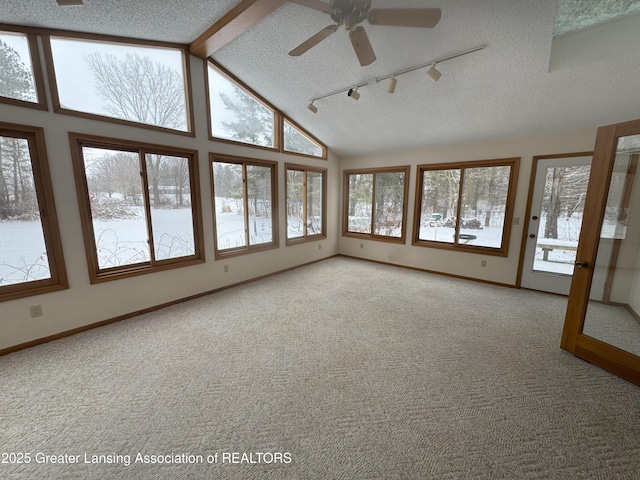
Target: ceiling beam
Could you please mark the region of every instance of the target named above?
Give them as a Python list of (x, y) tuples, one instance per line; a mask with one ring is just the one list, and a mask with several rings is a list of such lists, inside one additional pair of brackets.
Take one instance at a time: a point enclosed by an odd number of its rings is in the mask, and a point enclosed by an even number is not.
[(190, 53), (200, 58), (205, 59), (217, 51), (284, 4), (288, 0), (241, 0), (238, 4), (189, 45)]

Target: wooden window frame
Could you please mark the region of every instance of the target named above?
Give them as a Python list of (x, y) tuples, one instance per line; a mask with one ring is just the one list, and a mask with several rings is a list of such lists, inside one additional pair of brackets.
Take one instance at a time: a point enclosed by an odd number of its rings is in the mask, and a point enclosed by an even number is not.
[[(226, 69), (216, 62), (209, 58), (204, 63), (205, 88), (207, 109), (207, 120), (208, 136), (210, 141), (220, 142), (268, 151), (272, 151), (314, 159), (327, 160), (327, 147), (315, 137), (308, 132), (291, 119), (285, 115), (277, 108)], [(273, 147), (263, 146), (240, 141), (232, 140), (214, 136), (212, 130), (211, 110), (212, 106), (210, 95), (210, 86), (208, 70), (210, 66), (225, 78), (239, 87), (247, 94), (266, 108), (272, 111), (274, 115), (274, 142)], [(314, 156), (285, 150), (284, 145), (284, 119), (290, 124), (308, 138), (318, 145), (322, 150), (322, 156)]]
[[(517, 185), (520, 157), (499, 159), (417, 165), (417, 172), (412, 245), (415, 246), (436, 248), (464, 252), (507, 257), (508, 253)], [(460, 170), (460, 187), (458, 191), (458, 201), (456, 209), (456, 218), (460, 218), (460, 213), (464, 188), (463, 180), (465, 169), (495, 167), (510, 166), (509, 184), (505, 206), (505, 213), (501, 247), (499, 248), (458, 243), (458, 235), (454, 235), (454, 243), (448, 243), (419, 239), (424, 175), (425, 171), (448, 170)], [(461, 228), (456, 222), (456, 233)]]
[[(92, 284), (193, 265), (205, 262), (198, 160), (198, 152), (194, 150), (91, 135), (69, 132), (71, 152), (87, 260), (90, 279)], [(150, 261), (108, 268), (100, 268), (99, 264), (86, 175), (82, 150), (84, 146), (136, 153), (142, 158), (148, 153), (186, 158), (189, 162), (189, 171), (191, 198), (191, 206), (195, 251), (193, 255), (167, 259), (155, 260), (153, 243), (152, 239), (148, 238)], [(148, 233), (152, 232), (147, 181), (145, 162), (141, 162), (141, 174), (143, 178), (143, 194), (146, 198), (145, 203), (145, 221)]]
[[(303, 128), (295, 122), (282, 114), (280, 123), (282, 143), (281, 152), (284, 153), (309, 158), (316, 159), (327, 160), (327, 149), (325, 145)], [(293, 151), (285, 149), (285, 139), (284, 126), (285, 122), (287, 123), (310, 141), (315, 144), (321, 149), (322, 153), (320, 156), (317, 156)]]
[[(342, 236), (368, 239), (378, 241), (404, 244), (406, 240), (407, 208), (409, 184), (410, 166), (406, 166), (345, 170), (343, 171), (343, 213)], [(401, 237), (394, 237), (375, 234), (375, 179), (377, 174), (384, 174), (387, 173), (404, 173), (404, 179)], [(365, 233), (349, 231), (349, 184), (349, 177), (352, 175), (373, 175), (372, 194), (371, 233)]]
[[(52, 30), (48, 29), (42, 31), (42, 40), (48, 77), (54, 112), (67, 115), (119, 124), (190, 137), (195, 137), (193, 105), (193, 100), (191, 90), (191, 84), (190, 62), (188, 46), (179, 44), (104, 35), (81, 33), (62, 30)], [(179, 50), (182, 54), (182, 73), (184, 82), (186, 117), (186, 131), (178, 130), (172, 128), (143, 123), (137, 121), (118, 118), (66, 108), (61, 105), (60, 101), (51, 45), (51, 37), (56, 37), (91, 42), (100, 42), (121, 44), (136, 47), (152, 47), (162, 49)]]
[(22, 34), (26, 36), (28, 42), (31, 61), (31, 67), (34, 79), (36, 94), (39, 101), (35, 102), (26, 100), (16, 99), (8, 97), (0, 96), (0, 103), (44, 110), (48, 110), (47, 101), (44, 84), (45, 84), (41, 60), (37, 42), (37, 36), (28, 29), (12, 25), (0, 24), (0, 33), (2, 32)]
[[(303, 171), (303, 215), (305, 220), (303, 237), (288, 238), (288, 215), (285, 207), (285, 224), (286, 246), (289, 246), (314, 241), (322, 240), (327, 238), (327, 168), (295, 164), (289, 163), (285, 163), (285, 206), (288, 202), (288, 170)], [(307, 192), (307, 174), (310, 172), (322, 174), (322, 208), (321, 233), (311, 235), (307, 234), (307, 227), (306, 223), (307, 213), (307, 203), (308, 199)]]
[[(216, 260), (224, 258), (275, 249), (279, 247), (278, 197), (277, 185), (278, 167), (278, 162), (214, 153), (209, 152), (209, 159), (210, 181), (212, 192), (212, 200), (214, 235), (214, 250)], [(245, 246), (220, 249), (218, 245), (216, 211), (214, 173), (214, 162), (234, 164), (242, 166), (243, 186), (243, 193), (245, 242)], [(247, 206), (248, 202), (248, 195), (246, 177), (246, 172), (247, 166), (267, 167), (271, 169), (272, 226), (273, 242), (255, 245), (251, 245), (249, 239), (249, 231), (248, 218), (249, 214)]]
[(67, 277), (51, 181), (43, 129), (38, 127), (0, 122), (0, 135), (10, 137), (24, 139), (28, 141), (37, 200), (50, 271), (50, 278), (15, 284), (0, 287), (0, 302), (67, 289), (69, 285)]

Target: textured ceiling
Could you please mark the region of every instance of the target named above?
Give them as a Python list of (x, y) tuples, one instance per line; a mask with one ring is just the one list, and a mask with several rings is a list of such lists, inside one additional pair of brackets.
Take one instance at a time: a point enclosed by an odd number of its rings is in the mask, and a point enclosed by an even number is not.
[[(378, 59), (370, 66), (360, 67), (343, 28), (299, 58), (288, 57), (287, 52), (321, 29), (333, 23), (327, 15), (289, 2), (216, 53), (213, 58), (343, 157), (373, 152), (582, 129), (640, 117), (637, 100), (640, 89), (640, 53), (628, 55), (549, 72), (549, 59), (556, 15), (556, 0), (446, 0), (372, 0), (373, 7), (441, 7), (443, 20), (433, 29), (374, 26), (364, 23)], [(159, 1), (155, 0), (85, 0), (86, 7), (58, 8), (53, 0), (3, 0), (0, 4), (0, 18), (3, 22), (189, 43), (236, 4), (236, 0)], [(375, 78), (484, 44), (484, 50), (438, 65), (443, 76), (437, 84), (429, 81), (422, 69), (399, 77), (395, 94), (386, 93), (386, 81), (376, 84)], [(318, 112), (315, 116), (305, 108), (309, 100), (342, 88), (368, 82), (357, 102), (342, 94), (317, 101)]]

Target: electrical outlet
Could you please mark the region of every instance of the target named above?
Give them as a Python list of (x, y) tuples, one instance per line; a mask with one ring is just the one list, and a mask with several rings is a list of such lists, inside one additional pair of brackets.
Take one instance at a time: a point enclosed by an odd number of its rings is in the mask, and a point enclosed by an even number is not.
[(224, 273), (228, 273), (229, 271), (229, 267), (228, 265), (224, 265), (223, 268)]
[(42, 307), (39, 303), (39, 305), (30, 306), (30, 314), (31, 318), (39, 317), (43, 315), (43, 312)]
[(321, 250), (322, 246), (321, 244), (318, 244), (318, 250)]
[(487, 265), (487, 260), (481, 260), (481, 267), (486, 267)]
[(513, 225), (519, 225), (520, 223), (520, 217), (514, 217), (513, 220)]
[(363, 243), (360, 243), (360, 248), (363, 249), (364, 245)]

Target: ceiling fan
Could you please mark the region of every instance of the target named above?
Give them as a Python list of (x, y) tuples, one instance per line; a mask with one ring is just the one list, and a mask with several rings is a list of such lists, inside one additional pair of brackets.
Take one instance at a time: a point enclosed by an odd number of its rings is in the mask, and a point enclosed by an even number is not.
[(441, 10), (437, 8), (399, 8), (371, 9), (371, 0), (331, 0), (330, 4), (319, 0), (289, 0), (295, 3), (329, 14), (336, 24), (326, 27), (305, 41), (289, 52), (289, 56), (300, 56), (335, 32), (342, 25), (349, 33), (350, 39), (361, 66), (370, 65), (376, 58), (373, 48), (363, 27), (358, 25), (366, 19), (370, 24), (375, 25), (432, 28), (438, 23), (441, 17)]

